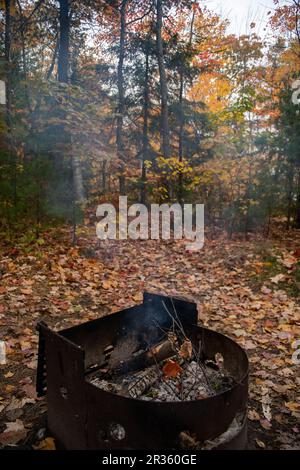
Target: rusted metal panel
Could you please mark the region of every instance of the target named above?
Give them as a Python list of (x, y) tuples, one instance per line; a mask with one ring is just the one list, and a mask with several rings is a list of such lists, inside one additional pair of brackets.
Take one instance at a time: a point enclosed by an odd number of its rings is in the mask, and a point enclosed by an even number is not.
[(48, 413), (47, 418), (49, 431), (66, 449), (85, 449), (87, 445), (85, 428), (87, 412), (87, 403), (85, 390), (84, 365), (84, 351), (78, 346), (72, 343), (42, 324), (42, 333), (45, 339), (46, 364), (47, 378), (47, 397)]

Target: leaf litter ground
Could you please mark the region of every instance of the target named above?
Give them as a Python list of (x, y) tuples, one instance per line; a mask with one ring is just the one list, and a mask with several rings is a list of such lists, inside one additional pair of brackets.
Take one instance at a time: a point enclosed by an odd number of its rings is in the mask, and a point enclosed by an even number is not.
[(6, 345), (6, 364), (0, 365), (0, 446), (12, 445), (48, 449), (56, 448), (53, 439), (45, 433), (46, 402), (35, 395), (35, 374), (38, 339), (35, 328), (37, 321), (43, 319), (53, 328), (60, 329), (112, 313), (140, 302), (144, 290), (159, 291), (168, 295), (185, 295), (197, 301), (200, 323), (230, 336), (247, 350), (251, 365), (249, 411), (249, 449), (300, 449), (300, 367), (293, 358), (300, 359), (295, 341), (300, 341), (300, 232), (291, 232), (282, 239), (275, 237), (268, 241), (255, 238), (249, 241), (238, 239), (229, 241), (223, 236), (213, 240), (207, 239), (204, 249), (194, 253), (187, 252), (183, 242), (125, 241), (97, 242), (91, 229), (81, 228), (77, 247), (71, 247), (69, 229), (47, 231), (37, 243), (9, 246), (2, 243), (0, 267), (0, 321), (1, 339)]

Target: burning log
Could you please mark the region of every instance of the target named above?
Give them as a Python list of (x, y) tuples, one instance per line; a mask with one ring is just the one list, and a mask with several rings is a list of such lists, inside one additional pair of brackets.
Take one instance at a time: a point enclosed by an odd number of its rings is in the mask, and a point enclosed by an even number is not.
[(149, 362), (154, 361), (158, 363), (164, 360), (169, 358), (175, 354), (177, 353), (175, 343), (172, 339), (168, 339), (164, 341), (151, 348), (146, 355)]
[(126, 373), (129, 371), (134, 371), (144, 369), (158, 363), (175, 355), (177, 352), (173, 340), (167, 339), (152, 347), (148, 350), (140, 353), (136, 356), (128, 361), (124, 361), (117, 367), (112, 371), (114, 375), (121, 375)]

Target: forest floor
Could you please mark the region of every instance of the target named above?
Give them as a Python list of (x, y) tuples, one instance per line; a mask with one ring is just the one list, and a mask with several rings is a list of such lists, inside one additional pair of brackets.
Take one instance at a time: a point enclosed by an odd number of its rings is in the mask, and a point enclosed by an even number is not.
[(213, 240), (208, 237), (202, 250), (194, 253), (186, 251), (183, 241), (169, 242), (143, 241), (101, 242), (99, 247), (91, 228), (80, 228), (78, 246), (71, 247), (69, 229), (56, 229), (43, 233), (37, 241), (26, 241), (26, 237), (12, 247), (2, 240), (0, 250), (0, 340), (5, 341), (7, 349), (7, 365), (0, 365), (0, 446), (14, 445), (52, 449), (55, 445), (54, 440), (44, 435), (46, 402), (35, 395), (35, 380), (38, 339), (36, 331), (36, 323), (42, 319), (57, 330), (102, 316), (139, 303), (145, 290), (158, 291), (170, 295), (186, 295), (197, 302), (199, 310), (199, 322), (231, 337), (247, 350), (251, 365), (249, 411), (249, 449), (300, 449), (300, 365), (296, 365), (300, 342), (300, 231), (294, 231), (266, 240), (255, 237), (247, 241), (240, 239), (229, 240), (223, 235)]

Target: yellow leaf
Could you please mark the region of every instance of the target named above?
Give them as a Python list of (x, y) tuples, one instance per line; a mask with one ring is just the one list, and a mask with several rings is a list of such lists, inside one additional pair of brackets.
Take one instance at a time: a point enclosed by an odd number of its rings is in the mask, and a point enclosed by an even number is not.
[(265, 443), (262, 441), (258, 439), (255, 439), (257, 445), (261, 448), (265, 449), (266, 447)]
[(4, 375), (5, 378), (10, 378), (14, 376), (14, 373), (13, 373), (10, 371), (5, 374)]
[(55, 442), (53, 438), (49, 437), (48, 437), (41, 441), (38, 446), (34, 446), (32, 447), (36, 450), (48, 450), (46, 451), (56, 450)]
[(285, 402), (285, 404), (286, 408), (287, 408), (291, 411), (298, 411), (300, 408), (300, 404), (295, 402)]

